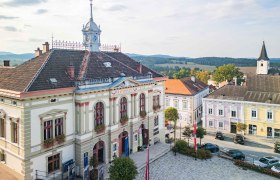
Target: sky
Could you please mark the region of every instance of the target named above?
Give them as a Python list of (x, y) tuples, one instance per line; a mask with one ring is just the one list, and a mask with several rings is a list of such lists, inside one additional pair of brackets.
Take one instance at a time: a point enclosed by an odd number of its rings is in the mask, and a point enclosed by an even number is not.
[[(206, 57), (210, 56), (227, 57), (242, 57), (257, 58), (261, 51), (262, 41), (265, 41), (269, 57), (280, 57), (280, 0), (151, 0), (93, 0), (93, 11), (94, 21), (101, 26), (101, 44), (121, 44), (123, 53), (133, 53), (149, 55), (154, 54), (163, 54), (176, 56), (193, 57)], [(44, 42), (51, 42), (52, 33), (55, 40), (75, 41), (82, 42), (82, 26), (87, 23), (90, 17), (90, 4), (89, 0), (0, 0), (0, 51), (5, 51), (17, 53), (29, 53), (34, 51), (37, 47), (41, 47)]]

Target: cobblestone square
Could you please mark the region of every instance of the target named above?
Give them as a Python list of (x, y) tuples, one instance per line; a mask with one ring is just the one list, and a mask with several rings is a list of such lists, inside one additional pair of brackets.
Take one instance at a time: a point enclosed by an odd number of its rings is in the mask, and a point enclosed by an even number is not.
[[(209, 160), (195, 160), (194, 158), (178, 154), (175, 157), (171, 151), (165, 155), (151, 163), (150, 164), (150, 179), (153, 180), (212, 180), (216, 180), (220, 179), (225, 180), (276, 180), (277, 178), (262, 174), (249, 170), (244, 170), (241, 168), (234, 165), (231, 161), (220, 158), (215, 156)], [(140, 170), (136, 180), (141, 180), (145, 179), (145, 167)]]

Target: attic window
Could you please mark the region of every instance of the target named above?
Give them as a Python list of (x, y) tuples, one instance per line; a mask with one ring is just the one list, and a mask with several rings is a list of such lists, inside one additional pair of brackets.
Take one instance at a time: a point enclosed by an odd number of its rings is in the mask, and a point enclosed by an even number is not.
[(105, 62), (103, 63), (105, 67), (112, 67), (111, 64), (111, 62)]
[(14, 105), (17, 105), (17, 102), (16, 101), (12, 101), (13, 106)]
[(2, 102), (4, 102), (4, 99), (2, 97), (0, 100)]
[(122, 77), (123, 77), (127, 76), (123, 73), (120, 73), (121, 78)]
[(56, 100), (58, 99), (54, 98), (49, 100), (51, 101), (49, 102), (54, 103), (58, 101)]
[(56, 78), (50, 78), (50, 83), (56, 87), (57, 86), (57, 82)]

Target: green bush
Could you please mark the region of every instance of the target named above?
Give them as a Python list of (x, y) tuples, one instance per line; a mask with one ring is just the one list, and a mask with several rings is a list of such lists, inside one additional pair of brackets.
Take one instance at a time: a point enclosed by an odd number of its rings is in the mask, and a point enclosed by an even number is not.
[(120, 158), (116, 158), (113, 162), (112, 160), (112, 164), (109, 169), (110, 176), (110, 180), (131, 180), (135, 179), (136, 175), (138, 174), (137, 169), (137, 168), (135, 165), (133, 160), (127, 157), (118, 157)]
[(177, 152), (182, 153), (184, 153), (186, 149), (188, 146), (187, 142), (183, 140), (177, 140), (174, 147), (176, 151), (177, 149)]
[(211, 152), (207, 150), (199, 149), (198, 149), (196, 154), (195, 151), (193, 147), (189, 147), (187, 146), (187, 142), (186, 142), (182, 140), (177, 140), (175, 144), (175, 145), (172, 150), (175, 152), (175, 151), (181, 154), (189, 156), (196, 157), (199, 159), (208, 159), (212, 157), (212, 156)]
[(280, 173), (275, 172), (270, 169), (260, 167), (253, 164), (251, 164), (247, 162), (239, 160), (236, 160), (234, 164), (238, 166), (244, 167), (255, 171), (258, 172), (272, 176), (280, 178)]

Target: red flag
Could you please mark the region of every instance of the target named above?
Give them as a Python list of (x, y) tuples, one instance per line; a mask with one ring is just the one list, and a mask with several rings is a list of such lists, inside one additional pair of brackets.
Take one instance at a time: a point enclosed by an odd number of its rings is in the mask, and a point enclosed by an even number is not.
[(147, 158), (146, 163), (146, 167), (145, 180), (149, 180), (149, 146), (148, 144), (147, 153)]

